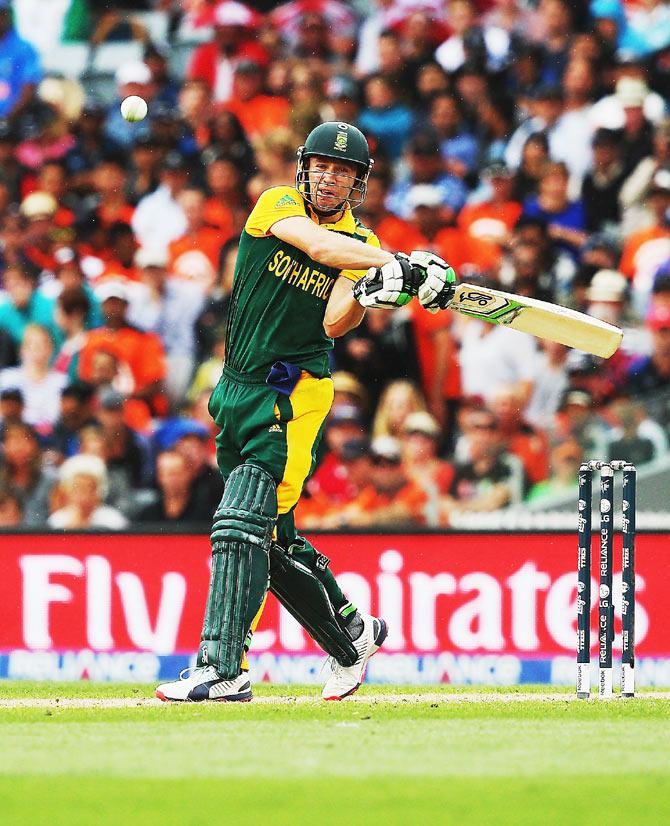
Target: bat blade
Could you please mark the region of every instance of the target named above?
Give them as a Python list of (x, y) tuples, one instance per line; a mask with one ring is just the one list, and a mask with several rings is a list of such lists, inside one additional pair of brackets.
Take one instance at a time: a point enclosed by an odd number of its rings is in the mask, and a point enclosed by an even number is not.
[(563, 344), (603, 358), (608, 358), (614, 354), (620, 345), (623, 337), (623, 331), (617, 327), (588, 315), (562, 306), (489, 288), (466, 284), (457, 285), (454, 298), (448, 309), (494, 324), (498, 324), (545, 339)]

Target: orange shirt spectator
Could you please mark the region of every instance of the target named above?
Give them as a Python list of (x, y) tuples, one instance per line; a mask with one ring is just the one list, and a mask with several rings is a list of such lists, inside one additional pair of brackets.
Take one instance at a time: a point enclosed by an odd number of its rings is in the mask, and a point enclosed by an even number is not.
[(222, 242), (224, 243), (232, 237), (234, 228), (234, 219), (232, 210), (218, 199), (214, 197), (210, 197), (205, 202), (203, 218), (206, 224), (214, 227), (219, 231)]
[(168, 269), (173, 275), (192, 282), (198, 286), (205, 292), (209, 292), (215, 282), (218, 270), (221, 249), (226, 239), (218, 228), (205, 224), (205, 194), (199, 189), (187, 188), (179, 195), (178, 201), (187, 219), (187, 233), (170, 244), (168, 250), (169, 254)]
[(374, 231), (380, 241), (382, 248), (392, 252), (403, 252), (408, 254), (415, 249), (426, 249), (427, 240), (420, 231), (409, 222), (389, 212), (379, 223), (374, 226)]
[(424, 510), (428, 497), (424, 490), (415, 483), (408, 480), (399, 490), (391, 492), (384, 492), (379, 490), (373, 485), (367, 486), (356, 498), (353, 502), (342, 510), (344, 520), (343, 524), (354, 526), (390, 525), (408, 523), (423, 524), (425, 521)]
[(205, 226), (193, 233), (183, 236), (170, 244), (168, 268), (173, 275), (195, 283), (202, 288), (204, 292), (209, 292), (215, 281), (218, 268), (220, 251), (223, 245), (221, 231), (213, 227)]
[(409, 480), (402, 462), (399, 441), (393, 437), (383, 436), (374, 439), (370, 449), (370, 481), (350, 504), (340, 508), (336, 516), (339, 527), (347, 525), (359, 527), (372, 526), (387, 526), (425, 523), (425, 511), (429, 496), (419, 485)]
[(458, 359), (458, 350), (451, 332), (453, 317), (448, 313), (439, 313), (431, 314), (415, 301), (409, 305), (424, 393), (434, 414), (438, 412), (435, 408), (438, 398), (447, 399), (457, 399), (461, 392), (460, 369)]
[(134, 383), (134, 399), (142, 401), (154, 415), (167, 415), (167, 405), (162, 386), (166, 373), (165, 352), (159, 337), (152, 333), (146, 333), (129, 326), (125, 320), (129, 301), (128, 289), (122, 282), (109, 280), (100, 286), (97, 293), (101, 303), (105, 326), (87, 332), (84, 344), (80, 352), (78, 369), (80, 378), (90, 382), (93, 372), (93, 360), (96, 353), (102, 351), (112, 354), (120, 364), (128, 367)]

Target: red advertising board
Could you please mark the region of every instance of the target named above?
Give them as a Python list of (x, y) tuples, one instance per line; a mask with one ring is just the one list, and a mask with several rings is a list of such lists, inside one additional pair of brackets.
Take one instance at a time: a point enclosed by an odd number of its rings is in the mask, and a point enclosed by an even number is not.
[[(576, 634), (576, 566), (577, 542), (575, 534), (495, 534), (431, 535), (325, 535), (312, 538), (319, 549), (331, 558), (333, 569), (347, 595), (362, 609), (384, 616), (390, 627), (388, 640), (371, 665), (371, 679), (417, 681), (477, 681), (466, 673), (473, 663), (519, 681), (561, 680), (557, 670), (574, 661)], [(1, 676), (31, 676), (28, 655), (59, 654), (58, 668), (63, 667), (63, 655), (86, 651), (84, 661), (96, 664), (102, 655), (138, 653), (152, 656), (146, 677), (170, 668), (175, 655), (190, 656), (197, 646), (209, 575), (209, 544), (204, 536), (72, 535), (19, 535), (5, 537), (0, 555), (0, 600), (4, 610), (0, 628)], [(637, 583), (636, 639), (638, 656), (655, 663), (649, 682), (670, 681), (670, 607), (666, 596), (670, 570), (670, 537), (658, 534), (638, 535), (636, 559)], [(254, 663), (265, 679), (310, 679), (312, 666), (324, 656), (286, 612), (271, 598), (253, 642)], [(620, 553), (615, 553), (615, 595), (620, 593)], [(618, 632), (620, 606), (615, 599)], [(301, 657), (309, 671), (299, 671)], [(613, 650), (621, 650), (617, 633)]]

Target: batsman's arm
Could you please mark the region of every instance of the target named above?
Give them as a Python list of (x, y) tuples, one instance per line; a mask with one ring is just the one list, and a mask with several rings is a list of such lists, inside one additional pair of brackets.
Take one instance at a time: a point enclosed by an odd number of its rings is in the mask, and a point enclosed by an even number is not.
[(329, 299), (326, 308), (323, 325), (326, 334), (333, 338), (342, 336), (359, 325), (365, 313), (365, 308), (354, 297), (352, 290), (352, 281), (341, 275), (335, 282)]
[(291, 216), (275, 222), (269, 231), (281, 240), (294, 246), (306, 253), (316, 261), (330, 267), (355, 270), (380, 267), (395, 259), (392, 254), (380, 248), (323, 228), (307, 217)]

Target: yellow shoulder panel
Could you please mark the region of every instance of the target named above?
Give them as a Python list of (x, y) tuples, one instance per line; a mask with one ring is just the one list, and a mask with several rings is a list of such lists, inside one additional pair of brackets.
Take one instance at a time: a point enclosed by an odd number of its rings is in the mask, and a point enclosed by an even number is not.
[(297, 216), (302, 217), (307, 217), (303, 199), (299, 192), (295, 188), (288, 186), (279, 186), (268, 189), (262, 193), (249, 216), (245, 225), (245, 231), (255, 237), (266, 237), (274, 223), (284, 218)]

